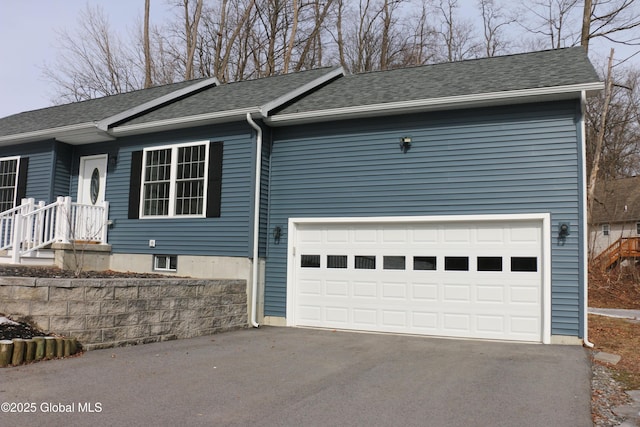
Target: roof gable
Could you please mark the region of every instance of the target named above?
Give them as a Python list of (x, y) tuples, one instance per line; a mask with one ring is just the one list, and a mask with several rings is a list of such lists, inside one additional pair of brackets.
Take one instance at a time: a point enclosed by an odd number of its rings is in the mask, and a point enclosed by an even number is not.
[(593, 205), (591, 222), (596, 224), (603, 223), (609, 223), (632, 222), (640, 221), (640, 177), (631, 177), (611, 181), (597, 182)]
[(276, 108), (304, 94), (327, 81), (345, 75), (341, 67), (330, 67), (234, 83), (220, 84), (215, 78), (195, 80), (141, 90), (21, 113), (0, 119), (0, 146), (53, 138), (73, 144), (91, 143), (113, 139), (115, 134), (124, 134), (190, 126), (211, 122), (212, 118), (218, 117), (223, 120), (243, 118), (247, 112), (260, 115), (262, 110)]

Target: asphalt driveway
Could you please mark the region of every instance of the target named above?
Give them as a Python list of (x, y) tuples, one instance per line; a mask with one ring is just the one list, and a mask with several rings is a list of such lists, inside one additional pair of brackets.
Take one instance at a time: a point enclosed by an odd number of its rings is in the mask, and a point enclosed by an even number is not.
[[(530, 426), (590, 426), (590, 362), (586, 351), (579, 347), (435, 339), (418, 337), (351, 333), (304, 329), (265, 327), (211, 336), (132, 347), (93, 351), (77, 358), (51, 361), (13, 368), (0, 369), (0, 403), (4, 402), (0, 416), (3, 425), (30, 426), (129, 426), (133, 425), (226, 426)], [(5, 413), (7, 409), (23, 413)]]

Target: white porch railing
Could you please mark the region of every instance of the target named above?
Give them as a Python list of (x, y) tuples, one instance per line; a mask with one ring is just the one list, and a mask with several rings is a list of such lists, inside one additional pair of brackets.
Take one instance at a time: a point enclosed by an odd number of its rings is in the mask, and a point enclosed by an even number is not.
[(0, 213), (0, 250), (6, 250), (11, 253), (11, 262), (16, 264), (20, 263), (20, 258), (55, 242), (67, 243), (72, 242), (85, 242), (107, 243), (108, 202), (104, 202), (100, 205), (86, 205), (72, 202), (70, 197), (58, 197), (56, 202), (46, 205), (42, 201), (36, 204), (34, 199), (23, 199), (21, 205), (10, 210)]

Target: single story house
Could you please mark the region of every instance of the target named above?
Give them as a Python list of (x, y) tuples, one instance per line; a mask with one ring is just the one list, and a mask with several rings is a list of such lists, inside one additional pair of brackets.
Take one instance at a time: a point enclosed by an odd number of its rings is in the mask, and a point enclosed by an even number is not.
[(552, 343), (587, 343), (587, 255), (584, 110), (586, 97), (604, 87), (583, 49), (578, 47), (358, 74), (346, 75), (341, 68), (326, 68), (222, 85), (215, 79), (202, 79), (22, 113), (0, 119), (0, 195), (4, 210), (25, 213), (35, 208), (20, 206), (23, 197), (43, 201), (38, 219), (45, 217), (46, 204), (65, 205), (67, 214), (52, 215), (48, 226), (37, 226), (37, 218), (14, 228), (8, 218), (0, 229), (38, 230), (12, 242), (10, 233), (3, 233), (3, 248), (12, 261), (41, 257), (54, 245), (97, 242), (103, 268), (144, 272), (159, 271), (197, 277), (247, 279), (251, 324), (302, 326), (442, 336)]
[[(596, 259), (605, 252), (616, 247), (623, 252), (622, 258), (625, 254), (625, 249), (632, 249), (640, 246), (636, 242), (640, 241), (640, 177), (630, 177), (621, 179), (598, 182), (596, 186), (590, 224), (589, 246), (591, 257)], [(631, 255), (638, 250), (628, 252)], [(625, 243), (629, 243), (628, 248), (626, 248)]]

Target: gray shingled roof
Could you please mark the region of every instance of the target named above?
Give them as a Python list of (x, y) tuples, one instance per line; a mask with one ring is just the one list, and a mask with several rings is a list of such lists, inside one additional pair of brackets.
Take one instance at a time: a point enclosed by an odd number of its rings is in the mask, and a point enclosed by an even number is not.
[(288, 106), (276, 115), (397, 102), (439, 98), (517, 90), (541, 88), (599, 82), (600, 78), (589, 61), (583, 47), (570, 48), (438, 64), (345, 76)]
[(251, 80), (223, 84), (198, 93), (121, 124), (130, 125), (171, 119), (179, 117), (185, 117), (261, 106), (302, 86), (322, 76), (332, 69), (331, 67), (323, 68)]
[(597, 224), (604, 223), (633, 222), (640, 221), (640, 177), (630, 177), (611, 181), (597, 182), (592, 214), (592, 222)]
[(110, 96), (79, 102), (50, 107), (26, 112), (0, 118), (0, 136), (12, 135), (78, 124), (102, 120), (129, 109), (195, 83), (195, 80), (171, 84)]
[[(599, 78), (583, 49), (572, 48), (432, 65), (353, 75), (339, 78), (285, 107), (276, 116), (299, 112), (310, 112), (405, 101), (423, 100), (506, 91), (552, 87), (599, 82)], [(190, 95), (132, 119), (126, 120), (118, 125), (136, 125), (227, 111), (257, 108), (329, 73), (329, 68), (313, 70), (216, 86)], [(0, 138), (73, 125), (97, 122), (196, 83), (198, 81), (188, 81), (128, 93), (21, 113), (0, 119)]]

